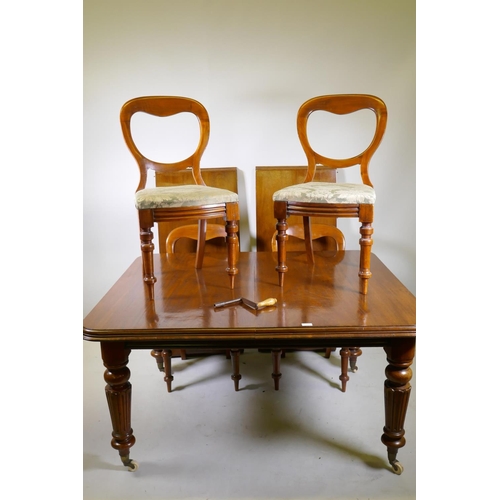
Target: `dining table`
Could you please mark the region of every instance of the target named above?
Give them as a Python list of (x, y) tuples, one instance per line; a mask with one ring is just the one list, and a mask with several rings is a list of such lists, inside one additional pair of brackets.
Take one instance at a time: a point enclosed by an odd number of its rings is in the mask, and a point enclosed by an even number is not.
[[(314, 264), (309, 263), (305, 252), (288, 252), (287, 257), (288, 270), (282, 287), (278, 285), (277, 254), (270, 251), (240, 252), (238, 258), (238, 272), (233, 290), (229, 287), (225, 270), (227, 257), (222, 254), (205, 255), (202, 269), (195, 269), (195, 253), (154, 254), (154, 265), (156, 277), (154, 299), (151, 299), (143, 279), (141, 257), (137, 258), (83, 320), (83, 340), (99, 343), (105, 371), (104, 382), (112, 429), (111, 447), (118, 451), (124, 466), (133, 472), (140, 462), (130, 457), (135, 438), (131, 419), (132, 393), (132, 375), (127, 363), (132, 351), (148, 349), (162, 353), (167, 362), (172, 350), (228, 350), (236, 357), (244, 349), (272, 350), (338, 348), (352, 351), (364, 347), (382, 348), (388, 361), (379, 370), (385, 370), (385, 382), (379, 391), (385, 402), (385, 422), (380, 439), (386, 448), (393, 473), (402, 474), (404, 465), (396, 457), (405, 444), (405, 418), (411, 393), (412, 365), (415, 356), (416, 336), (416, 298), (376, 255), (372, 253), (370, 286), (367, 294), (361, 294), (358, 273), (360, 254), (358, 250), (316, 252)], [(232, 380), (241, 378), (236, 362)], [(251, 306), (267, 299), (274, 299), (257, 308)], [(170, 429), (176, 422), (169, 422)]]

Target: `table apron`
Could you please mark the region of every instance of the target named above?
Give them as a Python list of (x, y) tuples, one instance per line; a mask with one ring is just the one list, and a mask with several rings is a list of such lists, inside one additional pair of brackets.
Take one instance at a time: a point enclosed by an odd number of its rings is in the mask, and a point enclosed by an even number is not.
[(290, 349), (311, 348), (344, 347), (384, 347), (404, 340), (407, 341), (413, 337), (393, 336), (395, 337), (373, 338), (330, 338), (320, 339), (316, 338), (308, 341), (299, 341), (291, 339), (256, 339), (252, 341), (240, 339), (234, 339), (230, 341), (226, 339), (208, 341), (196, 341), (186, 342), (160, 340), (154, 341), (124, 341), (125, 347), (132, 349), (157, 349), (161, 348), (174, 349), (219, 349), (244, 348), (249, 349), (253, 348), (257, 349), (264, 348), (286, 348)]

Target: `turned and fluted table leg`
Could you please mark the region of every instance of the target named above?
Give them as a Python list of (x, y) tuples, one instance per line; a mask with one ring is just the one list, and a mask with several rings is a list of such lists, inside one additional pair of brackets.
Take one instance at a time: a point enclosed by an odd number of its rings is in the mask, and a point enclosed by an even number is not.
[(392, 466), (395, 473), (400, 475), (403, 471), (403, 467), (396, 458), (399, 448), (403, 447), (406, 441), (405, 436), (404, 423), (408, 406), (411, 390), (410, 381), (412, 377), (412, 371), (410, 367), (413, 362), (415, 347), (415, 339), (403, 339), (394, 342), (388, 346), (384, 347), (387, 357), (388, 365), (385, 371), (387, 378), (384, 385), (385, 407), (385, 421), (384, 432), (381, 438), (383, 443), (387, 446), (389, 462)]
[(129, 457), (130, 448), (134, 445), (135, 439), (131, 425), (131, 384), (129, 383), (130, 371), (127, 366), (130, 349), (126, 348), (123, 343), (117, 342), (101, 342), (101, 352), (103, 363), (106, 368), (104, 374), (104, 378), (107, 384), (105, 390), (113, 429), (112, 434), (111, 446), (118, 451), (124, 465), (132, 471), (138, 469), (138, 464)]

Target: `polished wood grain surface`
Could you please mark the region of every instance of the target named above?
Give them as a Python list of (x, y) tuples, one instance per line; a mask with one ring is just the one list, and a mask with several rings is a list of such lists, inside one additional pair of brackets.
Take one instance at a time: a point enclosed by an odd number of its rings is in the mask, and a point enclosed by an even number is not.
[[(195, 270), (193, 254), (155, 255), (155, 268), (157, 269), (156, 300), (150, 301), (142, 283), (141, 258), (137, 259), (84, 320), (84, 339), (94, 341), (134, 341), (158, 346), (181, 347), (267, 347), (353, 345), (383, 345), (387, 337), (416, 337), (416, 299), (374, 254), (372, 261), (373, 276), (370, 292), (366, 295), (360, 294), (358, 280), (359, 251), (346, 251), (340, 261), (332, 264), (338, 257), (329, 252), (318, 252), (315, 266), (309, 266), (305, 253), (290, 253), (289, 260), (294, 265), (283, 288), (278, 286), (275, 278), (276, 254), (269, 252), (240, 253), (239, 264), (241, 278), (233, 290), (229, 289), (221, 271), (225, 266), (224, 256), (206, 255), (203, 269)], [(240, 305), (214, 309), (214, 303), (233, 299), (243, 297), (256, 302), (272, 297), (278, 299), (275, 306), (257, 312)]]

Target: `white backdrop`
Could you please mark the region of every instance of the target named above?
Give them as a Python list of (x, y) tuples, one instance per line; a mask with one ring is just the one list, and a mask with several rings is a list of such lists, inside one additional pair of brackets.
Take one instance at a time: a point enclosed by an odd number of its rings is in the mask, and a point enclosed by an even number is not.
[[(415, 293), (416, 244), (415, 227), (415, 135), (415, 1), (394, 0), (146, 0), (84, 0), (84, 87), (83, 232), (84, 316), (91, 309), (140, 253), (137, 217), (133, 197), (138, 181), (138, 169), (123, 140), (119, 122), (119, 109), (128, 99), (143, 95), (182, 95), (201, 101), (209, 112), (211, 124), (210, 140), (201, 166), (234, 166), (238, 168), (241, 211), (241, 250), (253, 250), (255, 234), (255, 167), (262, 165), (305, 165), (305, 159), (296, 132), (296, 113), (301, 103), (314, 96), (333, 93), (369, 93), (381, 97), (388, 106), (388, 126), (381, 146), (371, 162), (370, 174), (377, 193), (375, 212), (373, 251), (411, 291)], [(341, 221), (340, 227), (345, 232), (348, 248), (357, 248), (359, 236), (357, 222)], [(169, 153), (180, 157), (186, 144), (179, 139)]]

